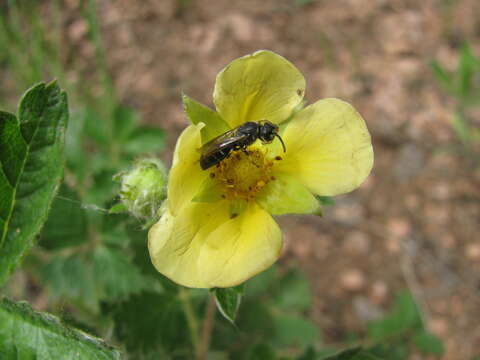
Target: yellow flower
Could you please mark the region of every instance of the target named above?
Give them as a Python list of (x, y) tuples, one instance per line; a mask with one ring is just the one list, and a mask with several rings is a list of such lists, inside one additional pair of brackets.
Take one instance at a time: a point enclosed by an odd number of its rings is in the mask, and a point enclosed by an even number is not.
[[(184, 130), (177, 142), (168, 184), (168, 205), (159, 222), (152, 227), (149, 233), (149, 250), (152, 261), (157, 270), (177, 283), (188, 287), (203, 288), (235, 286), (264, 270), (277, 260), (282, 248), (282, 233), (272, 216), (290, 213), (302, 214), (319, 213), (320, 207), (315, 195), (331, 196), (349, 192), (358, 187), (370, 173), (373, 163), (373, 151), (370, 136), (363, 119), (349, 103), (336, 99), (323, 99), (301, 110), (306, 81), (302, 75), (289, 61), (271, 51), (260, 51), (235, 60), (218, 74), (214, 91), (215, 112), (184, 96), (185, 109), (193, 124)], [(203, 171), (199, 165), (200, 148), (209, 140), (248, 121), (266, 120), (280, 125), (280, 134), (286, 146), (285, 154), (278, 138), (270, 144), (263, 144), (258, 140), (245, 151), (234, 151), (216, 166)]]

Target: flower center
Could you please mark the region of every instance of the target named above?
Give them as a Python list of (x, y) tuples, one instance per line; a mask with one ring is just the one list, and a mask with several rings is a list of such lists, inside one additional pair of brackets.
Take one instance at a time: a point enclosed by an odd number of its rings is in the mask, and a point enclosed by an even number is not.
[(256, 194), (271, 181), (275, 179), (272, 174), (273, 161), (267, 157), (265, 152), (260, 149), (254, 149), (250, 150), (239, 150), (231, 153), (231, 155), (218, 164), (216, 166), (210, 176), (218, 181), (223, 190), (222, 196), (230, 200), (241, 198), (247, 201), (254, 199)]

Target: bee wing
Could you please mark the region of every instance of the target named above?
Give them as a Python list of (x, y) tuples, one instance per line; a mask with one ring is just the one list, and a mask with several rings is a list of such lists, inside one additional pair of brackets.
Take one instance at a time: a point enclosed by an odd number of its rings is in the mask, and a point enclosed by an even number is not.
[(219, 149), (225, 148), (238, 141), (246, 136), (243, 134), (238, 135), (235, 129), (222, 134), (211, 140), (205, 144), (201, 148), (201, 152), (203, 156), (207, 155)]

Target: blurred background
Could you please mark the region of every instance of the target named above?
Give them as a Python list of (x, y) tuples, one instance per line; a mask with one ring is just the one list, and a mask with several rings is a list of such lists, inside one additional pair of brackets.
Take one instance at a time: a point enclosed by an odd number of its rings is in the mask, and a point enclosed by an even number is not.
[[(36, 309), (55, 312), (75, 324), (123, 345), (137, 358), (149, 351), (148, 338), (132, 340), (128, 330), (156, 332), (154, 324), (131, 324), (132, 319), (117, 319), (129, 308), (146, 301), (155, 312), (170, 285), (151, 268), (145, 245), (145, 234), (140, 222), (105, 214), (119, 189), (110, 179), (143, 153), (156, 154), (169, 166), (176, 138), (187, 124), (181, 102), (181, 92), (211, 107), (215, 75), (232, 60), (260, 49), (270, 49), (287, 58), (301, 70), (307, 80), (306, 99), (311, 103), (323, 97), (337, 97), (352, 103), (363, 116), (372, 135), (375, 154), (374, 171), (360, 189), (335, 199), (335, 205), (326, 207), (323, 218), (311, 216), (286, 216), (279, 219), (285, 233), (286, 247), (279, 265), (259, 279), (271, 285), (252, 287), (251, 296), (258, 296), (269, 308), (262, 313), (249, 312), (248, 297), (238, 314), (244, 329), (259, 327), (268, 344), (284, 354), (299, 354), (311, 348), (340, 348), (347, 343), (368, 343), (382, 337), (393, 341), (397, 349), (404, 349), (388, 359), (420, 359), (439, 358), (455, 360), (480, 359), (480, 2), (476, 0), (246, 0), (242, 1), (172, 0), (67, 0), (21, 1), (5, 0), (0, 3), (0, 108), (14, 112), (19, 95), (34, 83), (57, 78), (69, 95), (71, 115), (67, 137), (67, 167), (64, 184), (38, 245), (9, 283), (8, 293), (16, 299), (28, 299)], [(247, 340), (217, 318), (211, 358), (222, 359), (222, 350), (241, 352), (241, 342)], [(400, 333), (384, 328), (407, 317), (413, 301), (423, 328), (442, 340), (430, 342), (425, 353), (419, 340), (413, 346), (408, 335), (416, 325), (394, 326)], [(192, 291), (194, 306), (203, 309), (206, 295)], [(287, 289), (266, 291), (281, 276)], [(276, 305), (272, 296), (283, 292), (289, 301)], [(297, 339), (280, 329), (299, 328)], [(238, 338), (236, 345), (227, 337), (229, 333)], [(169, 344), (161, 344), (166, 355)]]

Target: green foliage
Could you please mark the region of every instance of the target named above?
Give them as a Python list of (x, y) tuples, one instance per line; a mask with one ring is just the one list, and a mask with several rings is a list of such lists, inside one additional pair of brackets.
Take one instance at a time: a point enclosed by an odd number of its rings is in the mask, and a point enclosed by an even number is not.
[(35, 86), (26, 92), (19, 105), (18, 118), (8, 113), (0, 112), (0, 164), (2, 168), (0, 175), (0, 251), (2, 255), (0, 259), (0, 284), (4, 283), (8, 275), (17, 264), (25, 253), (33, 244), (34, 237), (40, 230), (46, 218), (48, 210), (60, 183), (63, 172), (63, 155), (64, 137), (68, 114), (66, 94), (61, 90), (55, 82), (48, 85), (40, 84)]
[(79, 196), (74, 190), (63, 183), (60, 187), (58, 195), (54, 200), (51, 207), (49, 216), (42, 231), (40, 241), (41, 246), (48, 250), (52, 250), (79, 245), (86, 241), (88, 233), (88, 220), (84, 210), (79, 206), (80, 202)]
[(189, 347), (186, 319), (176, 293), (166, 291), (162, 293), (145, 291), (131, 297), (127, 300), (114, 305), (109, 309), (115, 322), (115, 335), (124, 345), (133, 358), (163, 358), (159, 354), (172, 354), (177, 353), (182, 354), (187, 358), (191, 358)]
[(469, 109), (480, 106), (480, 59), (474, 55), (469, 45), (465, 44), (460, 51), (459, 61), (456, 70), (452, 72), (444, 68), (436, 61), (432, 62), (431, 67), (433, 74), (442, 88), (451, 96), (456, 100), (456, 110), (451, 120), (452, 128), (456, 135), (461, 142), (467, 155), (476, 155), (479, 150), (480, 140), (480, 128), (475, 123), (469, 114)]
[(413, 340), (415, 344), (421, 352), (425, 354), (429, 354), (441, 356), (443, 355), (445, 350), (442, 342), (439, 338), (432, 334), (424, 330), (422, 331), (418, 331), (414, 336)]
[[(313, 344), (320, 344), (321, 338), (317, 326), (306, 316), (312, 304), (312, 295), (307, 281), (298, 270), (281, 271), (279, 268), (273, 267), (248, 282), (245, 286), (242, 302), (235, 321), (237, 327), (232, 327), (230, 323), (218, 319), (212, 339), (213, 343), (212, 348), (229, 352), (232, 359), (241, 359), (260, 358), (266, 354), (277, 354), (273, 357), (263, 357), (275, 359), (283, 352), (293, 353), (298, 355), (304, 352)], [(235, 301), (236, 289), (224, 289), (232, 297), (231, 309), (237, 304)], [(236, 340), (232, 344), (232, 339)]]
[(412, 296), (409, 293), (405, 292), (399, 294), (392, 309), (382, 318), (371, 322), (368, 329), (368, 338), (378, 344), (371, 349), (372, 353), (389, 360), (396, 360), (407, 359), (411, 350), (415, 349), (425, 354), (441, 356), (444, 351), (443, 345), (440, 339), (425, 329), (421, 318), (421, 314)]
[(411, 329), (421, 328), (422, 324), (419, 311), (416, 304), (410, 294), (406, 293), (401, 293), (396, 300), (393, 309), (381, 319), (370, 323), (368, 331), (368, 334), (370, 338), (377, 341), (389, 338), (393, 336), (400, 335)]
[(64, 324), (56, 317), (49, 314), (36, 312), (26, 303), (16, 303), (4, 298), (0, 298), (0, 354), (2, 359), (49, 359), (53, 360), (70, 359), (99, 360), (120, 359), (119, 352), (109, 347), (101, 340)]

